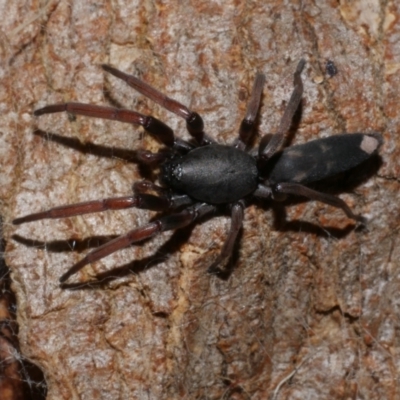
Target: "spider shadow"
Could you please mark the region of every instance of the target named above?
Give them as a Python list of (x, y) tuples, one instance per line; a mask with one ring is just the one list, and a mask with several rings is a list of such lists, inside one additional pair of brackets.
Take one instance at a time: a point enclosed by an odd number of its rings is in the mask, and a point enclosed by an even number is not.
[(23, 246), (44, 250), (55, 253), (69, 252), (73, 251), (79, 253), (91, 248), (95, 248), (100, 246), (117, 237), (117, 235), (99, 236), (92, 236), (88, 238), (82, 239), (77, 239), (73, 238), (65, 240), (58, 240), (49, 242), (41, 241), (34, 239), (28, 239), (19, 235), (15, 234), (12, 237), (12, 239), (19, 243), (25, 245)]
[[(331, 226), (322, 226), (309, 222), (301, 220), (286, 221), (286, 207), (295, 205), (310, 201), (306, 198), (294, 196), (289, 196), (285, 201), (281, 202), (270, 200), (258, 202), (259, 206), (266, 209), (271, 208), (274, 214), (274, 220), (273, 225), (275, 230), (283, 232), (293, 231), (296, 232), (303, 232), (312, 234), (322, 237), (330, 236), (339, 239), (344, 237), (354, 230), (361, 231), (366, 229), (366, 225), (350, 223), (344, 228), (339, 228)], [(352, 169), (309, 186), (318, 191), (336, 196), (341, 193), (350, 193), (355, 192), (356, 188), (376, 174), (382, 164), (382, 158), (377, 154), (369, 159)]]
[(75, 150), (87, 155), (93, 155), (99, 157), (114, 159), (116, 158), (124, 160), (128, 162), (138, 162), (138, 152), (134, 150), (124, 149), (126, 148), (110, 147), (94, 144), (91, 142), (82, 142), (77, 138), (73, 138), (44, 131), (39, 129), (35, 129), (33, 134), (40, 137), (46, 141), (50, 141)]
[[(174, 231), (170, 238), (152, 255), (142, 259), (133, 261), (121, 266), (97, 275), (97, 279), (86, 283), (64, 283), (60, 287), (71, 289), (92, 288), (96, 286), (105, 286), (108, 282), (127, 275), (131, 273), (137, 274), (145, 270), (153, 267), (166, 260), (169, 254), (176, 253), (179, 249), (190, 237), (194, 224), (192, 224), (187, 227)], [(19, 235), (12, 235), (13, 240), (27, 247), (31, 247), (57, 253), (68, 252), (78, 252), (80, 253), (92, 248), (96, 248), (104, 244), (117, 237), (117, 235), (101, 236), (93, 236), (83, 239), (76, 239), (60, 240), (49, 242), (34, 240), (25, 238)], [(150, 238), (139, 242), (142, 243), (152, 239)], [(132, 246), (138, 245), (134, 243)]]
[[(139, 260), (134, 260), (126, 264), (101, 273), (97, 274), (95, 279), (86, 282), (68, 283), (63, 283), (59, 286), (64, 289), (75, 290), (79, 290), (83, 289), (88, 290), (92, 290), (98, 288), (103, 288), (107, 286), (107, 284), (115, 280), (131, 274), (137, 274), (154, 267), (165, 261), (169, 255), (177, 253), (183, 244), (188, 241), (194, 227), (194, 224), (187, 227), (174, 231), (170, 238), (153, 254)], [(152, 238), (140, 242), (143, 243)]]
[(77, 138), (73, 138), (45, 131), (39, 129), (35, 129), (33, 134), (41, 138), (46, 141), (54, 142), (63, 146), (77, 151), (85, 155), (91, 155), (102, 158), (115, 159), (119, 159), (131, 163), (139, 164), (138, 165), (141, 176), (148, 179), (152, 179), (153, 174), (151, 166), (146, 165), (140, 161), (139, 152), (140, 151), (117, 147), (111, 147), (102, 145), (98, 145), (91, 142), (82, 142)]

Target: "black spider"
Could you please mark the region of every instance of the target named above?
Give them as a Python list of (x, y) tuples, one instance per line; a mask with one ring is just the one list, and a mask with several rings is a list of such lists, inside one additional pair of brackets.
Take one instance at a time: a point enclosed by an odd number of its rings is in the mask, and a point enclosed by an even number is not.
[(78, 103), (69, 103), (50, 105), (35, 111), (35, 116), (64, 111), (75, 114), (114, 120), (141, 125), (151, 134), (161, 141), (166, 147), (158, 153), (141, 152), (140, 160), (147, 164), (160, 166), (160, 186), (148, 181), (137, 182), (133, 186), (134, 195), (93, 201), (58, 207), (15, 219), (14, 225), (47, 218), (63, 218), (87, 213), (136, 207), (158, 211), (181, 210), (170, 215), (165, 216), (116, 238), (93, 250), (61, 276), (60, 282), (64, 282), (83, 267), (125, 247), (165, 231), (184, 227), (201, 217), (213, 213), (223, 207), (230, 206), (232, 222), (228, 235), (221, 252), (209, 269), (212, 273), (220, 270), (216, 267), (230, 257), (238, 233), (242, 225), (244, 209), (251, 197), (282, 199), (289, 194), (299, 195), (326, 203), (342, 209), (348, 217), (361, 222), (363, 217), (354, 214), (344, 201), (334, 196), (318, 192), (303, 185), (320, 180), (357, 166), (376, 152), (382, 142), (381, 135), (359, 133), (338, 135), (287, 148), (279, 153), (294, 114), (300, 103), (303, 91), (301, 76), (305, 61), (301, 59), (294, 74), (294, 89), (281, 120), (277, 133), (272, 136), (266, 135), (261, 138), (257, 156), (245, 151), (256, 122), (265, 76), (259, 72), (256, 76), (245, 116), (240, 126), (238, 138), (233, 146), (216, 144), (204, 134), (202, 118), (196, 113), (174, 100), (169, 98), (138, 79), (109, 66), (103, 65), (104, 70), (123, 80), (141, 93), (170, 111), (185, 119), (193, 143), (175, 138), (172, 129), (154, 117), (143, 115), (133, 111)]

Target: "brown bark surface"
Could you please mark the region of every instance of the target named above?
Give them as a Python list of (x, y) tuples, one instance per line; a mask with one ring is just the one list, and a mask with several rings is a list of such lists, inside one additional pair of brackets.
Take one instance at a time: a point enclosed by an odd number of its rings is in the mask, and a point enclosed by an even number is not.
[[(2, 24), (0, 31), (0, 192), (6, 242), (6, 257), (18, 302), (19, 339), (23, 355), (43, 368), (48, 386), (48, 399), (289, 399), (399, 398), (400, 346), (400, 248), (399, 227), (400, 205), (400, 49), (400, 2), (383, 0), (333, 1), (131, 1), (0, 1)], [(155, 217), (154, 213), (136, 209), (29, 223), (15, 228), (10, 222), (16, 217), (63, 204), (130, 194), (132, 182), (150, 175), (131, 160), (136, 149), (155, 150), (159, 145), (141, 129), (121, 123), (58, 114), (33, 118), (32, 110), (52, 103), (70, 101), (115, 105), (154, 115), (170, 125), (179, 137), (188, 138), (183, 122), (101, 70), (100, 64), (107, 63), (140, 77), (203, 115), (208, 134), (221, 143), (234, 142), (256, 71), (267, 74), (257, 136), (275, 131), (292, 89), (292, 77), (299, 58), (308, 60), (303, 74), (304, 90), (301, 120), (290, 140), (293, 144), (344, 132), (381, 132), (384, 138), (380, 161), (355, 174), (346, 174), (333, 188), (356, 212), (368, 217), (367, 229), (358, 231), (340, 210), (313, 202), (293, 201), (283, 206), (260, 202), (246, 209), (243, 231), (235, 253), (233, 271), (226, 281), (205, 272), (222, 247), (229, 221), (226, 216), (218, 216), (176, 233), (166, 233), (86, 267), (72, 279), (83, 284), (102, 272), (110, 274), (103, 284), (68, 290), (59, 288), (58, 278), (90, 249)], [(337, 68), (338, 74), (330, 77), (325, 68), (330, 59)]]

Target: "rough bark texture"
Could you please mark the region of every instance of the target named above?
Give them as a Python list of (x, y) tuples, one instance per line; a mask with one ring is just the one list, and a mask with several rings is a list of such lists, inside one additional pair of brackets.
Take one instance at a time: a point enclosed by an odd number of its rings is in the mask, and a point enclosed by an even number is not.
[[(43, 369), (48, 385), (48, 399), (221, 399), (287, 399), (399, 398), (400, 348), (400, 245), (399, 230), (400, 202), (400, 107), (400, 3), (394, 0), (322, 1), (121, 1), (1, 1), (0, 138), (0, 194), (6, 241), (6, 256), (18, 302), (19, 338), (23, 354)], [(84, 283), (103, 271), (113, 271), (114, 277), (102, 285), (62, 291), (57, 278), (90, 249), (109, 238), (147, 222), (155, 214), (141, 210), (102, 213), (61, 220), (38, 221), (15, 228), (10, 223), (12, 218), (63, 204), (129, 194), (133, 182), (148, 175), (129, 159), (138, 148), (153, 150), (159, 145), (139, 128), (124, 124), (81, 117), (71, 120), (65, 113), (33, 118), (31, 111), (46, 104), (71, 100), (99, 104), (113, 104), (155, 115), (172, 126), (179, 137), (188, 138), (183, 122), (103, 72), (99, 65), (104, 62), (140, 77), (203, 115), (208, 134), (223, 144), (234, 141), (256, 70), (267, 74), (258, 132), (274, 133), (292, 88), (292, 74), (300, 57), (306, 57), (302, 117), (291, 142), (295, 143), (343, 132), (382, 132), (384, 139), (379, 170), (369, 167), (365, 178), (354, 183), (354, 174), (334, 186), (349, 205), (369, 219), (367, 230), (357, 231), (341, 211), (313, 202), (294, 202), (286, 204), (286, 222), (281, 208), (269, 203), (253, 205), (246, 210), (243, 232), (237, 246), (233, 272), (226, 281), (204, 273), (221, 248), (228, 225), (227, 217), (216, 217), (174, 234), (168, 233), (115, 254), (82, 270), (74, 279)], [(339, 72), (331, 78), (325, 68), (327, 60), (333, 61)]]

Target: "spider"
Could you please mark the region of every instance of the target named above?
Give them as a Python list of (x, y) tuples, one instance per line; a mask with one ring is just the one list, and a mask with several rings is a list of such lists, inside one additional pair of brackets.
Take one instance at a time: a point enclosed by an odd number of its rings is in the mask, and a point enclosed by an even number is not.
[(172, 129), (158, 119), (129, 110), (79, 103), (68, 103), (49, 105), (34, 111), (35, 116), (65, 111), (74, 114), (126, 122), (141, 126), (163, 144), (164, 148), (157, 153), (140, 151), (140, 161), (149, 165), (159, 167), (159, 185), (147, 180), (134, 183), (132, 195), (85, 202), (58, 207), (14, 219), (15, 225), (50, 218), (64, 218), (89, 213), (135, 207), (156, 211), (171, 212), (141, 227), (135, 229), (104, 244), (90, 252), (60, 277), (61, 285), (85, 266), (124, 248), (165, 231), (183, 228), (202, 217), (227, 208), (231, 214), (231, 225), (222, 249), (207, 271), (214, 273), (222, 272), (219, 266), (230, 258), (238, 233), (241, 229), (245, 207), (253, 197), (281, 201), (288, 195), (298, 195), (340, 208), (352, 220), (363, 222), (363, 218), (353, 213), (346, 203), (340, 198), (311, 189), (304, 185), (326, 178), (357, 166), (377, 152), (382, 142), (381, 134), (342, 134), (315, 140), (281, 150), (294, 115), (301, 101), (303, 90), (301, 75), (306, 60), (300, 59), (294, 74), (294, 88), (279, 125), (277, 132), (272, 136), (266, 135), (261, 138), (257, 152), (249, 152), (247, 147), (255, 127), (265, 79), (263, 74), (257, 72), (249, 100), (246, 112), (239, 129), (238, 137), (232, 146), (217, 144), (204, 133), (203, 121), (199, 114), (163, 94), (139, 79), (107, 65), (101, 65), (104, 70), (121, 79), (139, 92), (168, 110), (185, 119), (188, 132), (191, 136), (190, 142), (176, 138)]

